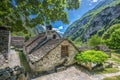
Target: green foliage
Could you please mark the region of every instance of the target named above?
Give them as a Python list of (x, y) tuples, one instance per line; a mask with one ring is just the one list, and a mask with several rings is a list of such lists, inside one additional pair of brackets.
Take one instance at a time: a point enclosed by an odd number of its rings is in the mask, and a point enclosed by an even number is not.
[(26, 72), (31, 72), (31, 70), (26, 58), (24, 54), (24, 53), (19, 51), (18, 55), (19, 55), (20, 60), (21, 64), (24, 68)]
[(117, 24), (113, 25), (104, 33), (102, 37), (104, 40), (109, 39), (111, 35), (115, 30), (120, 29), (120, 24)]
[(30, 39), (30, 35), (28, 33), (26, 36), (25, 34), (25, 39), (26, 41)]
[(115, 73), (119, 71), (117, 68), (105, 68), (102, 70), (96, 71), (95, 74), (104, 74), (111, 73)]
[(72, 41), (75, 45), (77, 47), (84, 46), (86, 45), (82, 43), (84, 42), (82, 42), (80, 37), (78, 37), (78, 38), (73, 41)]
[(25, 40), (28, 40), (30, 36), (30, 34), (29, 33), (25, 33), (21, 31), (19, 32), (14, 32), (13, 31), (12, 36), (21, 36), (25, 37)]
[(120, 62), (120, 54), (115, 51), (112, 50), (112, 57), (109, 59), (112, 61), (116, 64), (119, 64)]
[[(65, 33), (65, 36), (70, 35), (66, 33), (71, 30), (71, 29), (77, 27), (75, 26), (80, 26), (78, 25), (77, 24), (83, 21), (84, 20), (87, 22), (85, 24), (81, 24), (83, 25), (79, 28), (84, 28), (82, 29), (87, 30), (87, 28), (91, 26), (91, 23), (96, 16), (96, 15), (100, 13), (104, 10), (108, 8), (113, 7), (119, 4), (120, 4), (120, 0), (114, 0), (111, 2), (112, 3), (106, 4), (103, 6), (101, 6), (95, 9), (91, 10), (84, 15), (79, 19), (69, 26)], [(69, 36), (71, 37), (75, 38), (73, 37), (78, 38), (73, 35), (77, 35), (77, 33), (75, 33)], [(83, 31), (85, 32), (81, 32), (83, 33), (79, 35), (82, 36), (83, 36), (83, 34), (87, 31)], [(84, 19), (86, 18), (90, 19), (87, 21)], [(78, 32), (81, 30), (77, 29), (76, 32), (78, 31)], [(108, 28), (110, 25), (108, 25), (109, 23), (107, 24)], [(106, 26), (106, 22), (105, 25), (102, 26)], [(118, 22), (119, 21), (115, 22), (118, 23)], [(105, 1), (106, 0), (104, 0), (104, 1)], [(94, 27), (94, 26), (93, 25), (93, 27)], [(81, 38), (82, 40), (82, 37)]]
[(120, 49), (120, 29), (115, 30), (111, 35), (110, 38), (105, 41), (105, 42), (110, 48), (115, 49)]
[(110, 48), (115, 49), (120, 49), (120, 24), (116, 24), (112, 26), (103, 34), (103, 36), (102, 37), (104, 41)]
[(120, 59), (118, 58), (111, 58), (112, 62), (113, 60), (114, 62), (119, 64), (120, 63)]
[(112, 51), (113, 55), (118, 57), (119, 59), (120, 57), (120, 53), (117, 52), (119, 51), (113, 51), (113, 53)]
[(74, 43), (76, 47), (80, 47), (82, 44), (82, 42), (72, 42)]
[(118, 76), (109, 77), (102, 79), (105, 80), (120, 80), (120, 75)]
[(13, 10), (10, 4), (10, 0), (0, 0), (0, 18), (4, 17), (12, 12), (13, 12)]
[[(66, 9), (67, 10), (71, 10), (79, 8), (80, 2), (80, 0), (15, 0), (17, 5), (13, 7), (14, 6), (10, 4), (10, 2), (12, 0), (1, 0), (0, 5), (1, 6), (0, 9), (0, 23), (1, 25), (5, 25), (11, 29), (13, 31), (19, 31), (24, 30), (26, 31), (28, 27), (35, 27), (37, 24), (48, 25), (52, 22), (58, 21), (62, 21), (62, 22), (67, 24), (68, 22), (69, 24), (67, 13)], [(38, 15), (35, 18), (31, 19), (28, 17), (31, 15)]]
[(77, 62), (78, 63), (87, 63), (92, 62), (93, 63), (100, 64), (104, 62), (108, 59), (108, 55), (105, 53), (101, 51), (89, 50), (84, 52), (83, 52), (76, 55), (75, 59)]
[(96, 46), (102, 44), (102, 39), (97, 35), (93, 35), (88, 41), (88, 45), (91, 46)]

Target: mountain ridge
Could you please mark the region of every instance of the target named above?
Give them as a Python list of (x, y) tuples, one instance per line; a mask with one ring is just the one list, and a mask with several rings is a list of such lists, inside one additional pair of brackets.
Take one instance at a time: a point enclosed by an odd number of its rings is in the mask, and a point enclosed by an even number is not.
[[(65, 32), (64, 37), (67, 37), (72, 40), (75, 41), (79, 40), (80, 41), (86, 41), (91, 36), (99, 31), (99, 29), (102, 29), (104, 27), (105, 28), (109, 28), (110, 25), (112, 25), (112, 23), (119, 23), (120, 17), (120, 13), (119, 15), (120, 9), (119, 10), (120, 6), (120, 1), (116, 0), (105, 0), (105, 3), (104, 1), (99, 4), (94, 8), (83, 15), (83, 17), (82, 17), (69, 26), (67, 30)], [(93, 33), (88, 33), (91, 32)], [(110, 21), (109, 19), (110, 17)], [(101, 18), (102, 17), (104, 18)], [(107, 26), (108, 24), (108, 27)]]

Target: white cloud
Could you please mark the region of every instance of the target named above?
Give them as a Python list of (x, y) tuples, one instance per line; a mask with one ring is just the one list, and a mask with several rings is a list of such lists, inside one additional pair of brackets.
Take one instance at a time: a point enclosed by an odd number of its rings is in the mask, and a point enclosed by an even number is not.
[(92, 3), (89, 3), (90, 6), (92, 6)]
[(53, 30), (62, 30), (63, 28), (63, 26), (61, 26), (57, 28), (53, 28)]
[(91, 4), (92, 3), (95, 3), (101, 0), (89, 0)]
[(58, 28), (53, 28), (53, 30), (59, 31), (63, 29), (63, 26), (59, 26)]
[(103, 0), (88, 0), (89, 2), (89, 6), (92, 6), (93, 4), (94, 3), (102, 1)]
[(62, 34), (65, 33), (60, 31), (63, 29), (63, 26), (59, 26), (58, 28), (53, 28), (53, 30), (57, 31), (57, 32)]
[(64, 32), (58, 31), (57, 30), (58, 33), (63, 34), (64, 34)]
[(63, 29), (63, 26), (61, 26), (59, 27), (57, 28), (61, 30)]
[(57, 28), (53, 28), (53, 30), (57, 31), (59, 29)]
[(92, 0), (92, 2), (97, 2), (99, 0)]

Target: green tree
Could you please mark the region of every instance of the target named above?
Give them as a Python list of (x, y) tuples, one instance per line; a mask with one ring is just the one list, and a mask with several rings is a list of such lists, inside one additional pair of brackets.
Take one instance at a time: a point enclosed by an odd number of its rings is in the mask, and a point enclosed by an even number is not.
[[(88, 51), (82, 52), (76, 55), (75, 58), (76, 62), (79, 64), (85, 63), (88, 64), (90, 63), (101, 64), (107, 60), (108, 59), (108, 55), (105, 53), (101, 51), (89, 50)], [(90, 67), (91, 67), (91, 66), (90, 65)]]
[(93, 63), (100, 64), (106, 61), (108, 57), (109, 56), (105, 53), (101, 51), (89, 50), (84, 52), (83, 52), (76, 55), (75, 60), (79, 63), (87, 63), (92, 62)]
[[(0, 25), (5, 25), (11, 29), (11, 30), (16, 31), (14, 30), (18, 31), (25, 30), (29, 27), (33, 27), (37, 25), (37, 24), (48, 25), (52, 22), (58, 21), (62, 21), (62, 22), (67, 24), (69, 22), (67, 18), (68, 18), (67, 14), (67, 10), (70, 10), (79, 8), (80, 1), (78, 0), (15, 0), (16, 2), (16, 6), (11, 5), (10, 2), (12, 0), (1, 0), (0, 5), (1, 6), (0, 9)], [(35, 18), (31, 19), (28, 17), (31, 15), (38, 15)]]
[(111, 35), (110, 38), (105, 41), (108, 46), (113, 49), (120, 49), (120, 29), (117, 29), (119, 30), (115, 30)]
[(88, 41), (88, 45), (91, 46), (96, 46), (102, 44), (102, 39), (97, 35), (93, 35)]
[(120, 29), (120, 24), (117, 24), (113, 25), (103, 34), (102, 39), (106, 40), (110, 38), (111, 35), (115, 30)]
[(13, 12), (13, 9), (11, 5), (10, 4), (10, 0), (0, 0), (0, 18), (2, 18), (6, 16), (10, 13)]

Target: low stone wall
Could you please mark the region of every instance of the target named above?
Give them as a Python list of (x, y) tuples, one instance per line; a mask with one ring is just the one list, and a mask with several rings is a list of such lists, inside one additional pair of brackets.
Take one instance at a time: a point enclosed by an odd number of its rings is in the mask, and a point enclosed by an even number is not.
[(24, 44), (25, 40), (25, 38), (21, 36), (12, 36), (11, 39), (11, 45), (19, 48), (22, 48)]

